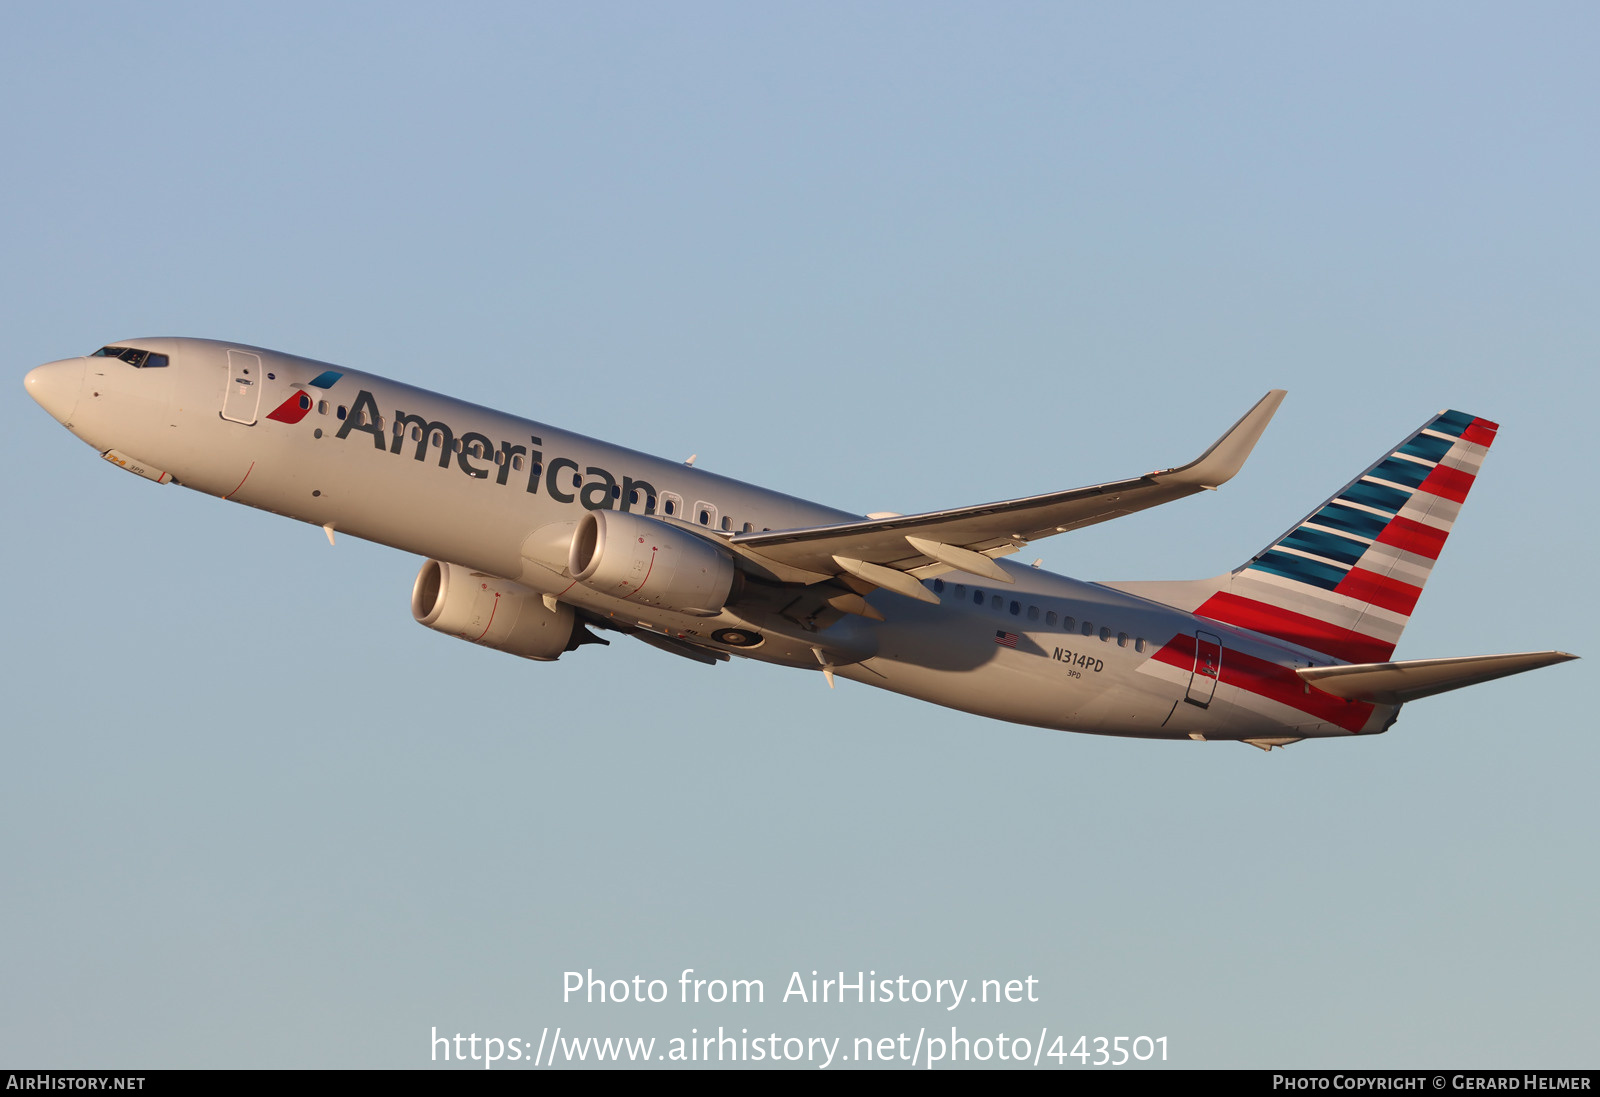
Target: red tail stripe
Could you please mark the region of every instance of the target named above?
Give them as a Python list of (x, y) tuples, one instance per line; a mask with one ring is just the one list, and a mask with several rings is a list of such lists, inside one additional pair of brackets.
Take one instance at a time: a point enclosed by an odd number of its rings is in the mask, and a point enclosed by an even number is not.
[(1448, 536), (1448, 531), (1401, 517), (1396, 517), (1390, 521), (1377, 539), (1379, 543), (1436, 560)]
[(1410, 615), (1421, 592), (1421, 588), (1354, 566), (1336, 588), (1334, 592), (1359, 601), (1367, 602), (1406, 616)]
[[(1220, 678), (1221, 683), (1287, 706), (1351, 732), (1359, 732), (1367, 723), (1374, 709), (1371, 703), (1344, 700), (1307, 686), (1291, 669), (1224, 648)], [(1195, 641), (1192, 635), (1178, 635), (1151, 657), (1176, 668), (1192, 672), (1195, 661)]]
[(1471, 424), (1462, 432), (1461, 439), (1467, 442), (1487, 447), (1491, 446), (1499, 427), (1497, 423), (1480, 418), (1475, 418)]
[(1196, 615), (1278, 638), (1351, 663), (1383, 662), (1389, 659), (1395, 649), (1392, 644), (1315, 618), (1226, 592), (1213, 595), (1195, 611)]
[(1437, 465), (1420, 486), (1419, 490), (1431, 493), (1457, 503), (1464, 502), (1473, 484), (1474, 475), (1443, 465)]

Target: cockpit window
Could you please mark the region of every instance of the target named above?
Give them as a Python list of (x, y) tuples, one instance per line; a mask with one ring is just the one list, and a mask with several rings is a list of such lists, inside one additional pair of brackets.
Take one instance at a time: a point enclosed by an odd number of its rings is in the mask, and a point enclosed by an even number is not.
[(92, 357), (103, 357), (116, 358), (129, 363), (136, 368), (160, 368), (168, 366), (168, 355), (156, 353), (129, 347), (105, 346), (93, 353)]

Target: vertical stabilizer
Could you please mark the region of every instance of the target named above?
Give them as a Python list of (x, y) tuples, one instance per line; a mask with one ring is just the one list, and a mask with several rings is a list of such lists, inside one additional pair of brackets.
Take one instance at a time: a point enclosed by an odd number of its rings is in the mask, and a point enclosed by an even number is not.
[(1452, 409), (1434, 417), (1228, 578), (1193, 611), (1199, 615), (1278, 637), (1349, 663), (1381, 662), (1390, 658), (1492, 442), (1498, 425)]

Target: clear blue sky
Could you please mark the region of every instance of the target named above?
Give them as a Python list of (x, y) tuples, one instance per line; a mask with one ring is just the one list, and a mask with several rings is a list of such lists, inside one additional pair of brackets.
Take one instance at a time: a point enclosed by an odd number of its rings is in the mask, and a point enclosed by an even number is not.
[[(1191, 458), (1271, 386), (1291, 393), (1250, 464), (1221, 492), (1038, 544), (1045, 567), (1086, 578), (1194, 578), (1234, 567), (1436, 410), (1455, 406), (1504, 426), (1398, 654), (1410, 658), (1556, 647), (1596, 657), (1592, 425), (1600, 341), (1600, 15), (1588, 4), (886, 4), (124, 5), (11, 5), (0, 40), (0, 350), (13, 378), (0, 417), (7, 468), (6, 793), (0, 804), (0, 1064), (16, 1066), (426, 1066), (431, 1033), (687, 1036), (689, 1028), (874, 1037), (929, 1030), (1165, 1036), (1179, 1066), (1594, 1066), (1599, 1008), (1592, 659), (1416, 704), (1386, 736), (1261, 753), (1240, 746), (1107, 740), (999, 724), (854, 685), (748, 664), (704, 668), (622, 639), (537, 666), (446, 639), (409, 620), (413, 557), (121, 474), (61, 429), (22, 392), (30, 366), (134, 335), (189, 334), (260, 344), (378, 372), (865, 513), (973, 503), (1134, 474)], [(979, 1010), (777, 1003), (790, 972), (1039, 979), (1039, 1003)], [(767, 982), (762, 1007), (562, 1005), (564, 970), (675, 980), (684, 969)]]

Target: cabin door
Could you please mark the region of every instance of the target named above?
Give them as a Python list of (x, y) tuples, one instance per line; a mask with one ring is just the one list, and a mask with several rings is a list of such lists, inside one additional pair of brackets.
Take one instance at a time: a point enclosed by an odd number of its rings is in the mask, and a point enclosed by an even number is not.
[(223, 396), (221, 414), (223, 419), (250, 426), (256, 422), (264, 377), (259, 356), (253, 353), (230, 349), (227, 353), (227, 376)]
[(1220, 637), (1198, 630), (1195, 634), (1195, 662), (1185, 700), (1200, 707), (1207, 707), (1213, 698), (1217, 683), (1220, 678), (1223, 651)]

